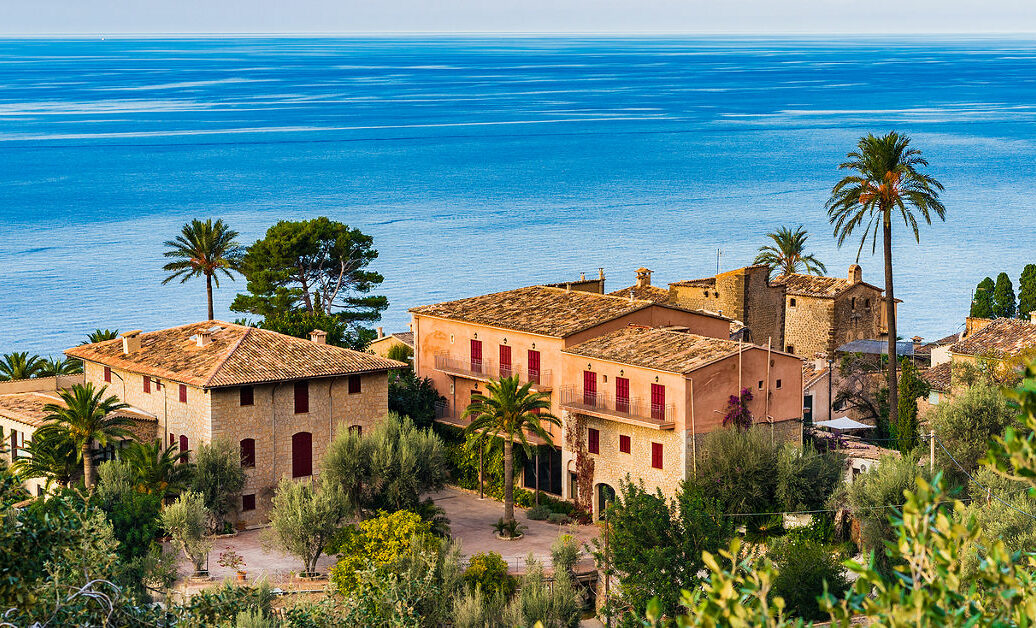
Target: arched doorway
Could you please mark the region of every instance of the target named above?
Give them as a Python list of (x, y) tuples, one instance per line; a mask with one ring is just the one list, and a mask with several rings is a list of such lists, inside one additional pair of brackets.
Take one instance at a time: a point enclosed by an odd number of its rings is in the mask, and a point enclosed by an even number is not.
[(298, 432), (291, 437), (292, 478), (303, 477), (312, 475), (312, 434), (308, 432)]
[(603, 519), (606, 515), (607, 506), (615, 501), (616, 495), (614, 488), (607, 484), (602, 483), (597, 485), (595, 510), (598, 519)]

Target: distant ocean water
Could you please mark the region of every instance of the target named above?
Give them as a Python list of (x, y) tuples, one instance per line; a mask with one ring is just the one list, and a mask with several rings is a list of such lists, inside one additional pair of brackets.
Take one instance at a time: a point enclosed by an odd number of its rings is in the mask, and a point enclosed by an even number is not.
[[(162, 244), (189, 218), (223, 217), (250, 243), (275, 221), (326, 215), (374, 235), (391, 307), (382, 324), (390, 331), (406, 329), (409, 306), (536, 283), (562, 281), (604, 267), (610, 291), (631, 284), (635, 267), (650, 266), (658, 283), (710, 275), (719, 263), (726, 270), (749, 263), (767, 230), (801, 223), (811, 232), (810, 247), (839, 276), (856, 257), (856, 245), (837, 249), (822, 209), (841, 160), (862, 133), (898, 129), (911, 135), (946, 186), (947, 221), (922, 230), (920, 246), (900, 227), (895, 253), (901, 335), (934, 339), (960, 329), (975, 283), (1004, 269), (1016, 280), (1024, 263), (1036, 262), (1036, 42), (1026, 40), (546, 38), (236, 38), (214, 39), (0, 39), (0, 353), (19, 349), (55, 355), (95, 328), (154, 329), (204, 317), (204, 283), (162, 286)], [(245, 282), (223, 282), (217, 293), (217, 317), (234, 319), (227, 306)], [(881, 258), (864, 251), (864, 280), (882, 284)]]

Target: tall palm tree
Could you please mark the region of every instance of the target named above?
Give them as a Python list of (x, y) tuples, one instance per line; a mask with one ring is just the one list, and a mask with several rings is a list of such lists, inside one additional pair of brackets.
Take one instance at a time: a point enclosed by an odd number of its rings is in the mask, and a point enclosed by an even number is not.
[(18, 380), (27, 379), (38, 376), (40, 371), (44, 365), (43, 359), (37, 355), (30, 355), (26, 352), (15, 352), (4, 355), (2, 360), (0, 360), (0, 381)]
[(83, 365), (82, 361), (76, 359), (60, 358), (57, 359), (49, 358), (44, 359), (38, 372), (38, 376), (43, 377), (48, 377), (62, 375), (78, 374), (83, 372)]
[(120, 452), (120, 458), (129, 465), (136, 475), (139, 487), (143, 492), (160, 495), (167, 500), (175, 497), (189, 487), (194, 465), (179, 463), (181, 453), (175, 444), (164, 448), (159, 439), (148, 443), (133, 442)]
[(231, 279), (244, 250), (235, 239), (239, 233), (232, 230), (220, 219), (214, 222), (210, 219), (202, 221), (196, 219), (183, 226), (181, 234), (175, 239), (164, 243), (168, 249), (163, 256), (176, 260), (166, 264), (163, 269), (173, 273), (162, 282), (165, 284), (178, 278), (183, 282), (199, 276), (205, 276), (208, 301), (208, 320), (214, 319), (213, 300), (213, 282), (218, 288), (220, 273)]
[(872, 242), (872, 255), (876, 250), (876, 241), (880, 230), (883, 243), (888, 344), (889, 424), (896, 425), (898, 421), (898, 387), (896, 349), (897, 334), (895, 301), (893, 288), (892, 227), (894, 218), (900, 217), (919, 243), (918, 214), (928, 224), (932, 224), (932, 214), (945, 221), (945, 207), (937, 196), (945, 188), (938, 180), (918, 170), (929, 165), (919, 149), (909, 148), (910, 138), (895, 131), (881, 137), (869, 134), (859, 140), (856, 150), (847, 153), (848, 161), (840, 164), (839, 169), (852, 171), (834, 186), (826, 207), (839, 247), (856, 232), (862, 232), (857, 261), (869, 236)]
[(93, 486), (93, 461), (91, 453), (92, 443), (96, 441), (105, 446), (111, 439), (132, 436), (128, 428), (133, 424), (131, 419), (113, 413), (128, 406), (124, 403), (120, 402), (116, 396), (105, 396), (108, 387), (96, 389), (90, 381), (57, 392), (64, 404), (51, 403), (44, 406), (44, 411), (48, 413), (46, 418), (55, 429), (63, 433), (74, 442), (78, 450), (78, 460), (82, 460), (85, 485), (89, 488)]
[(47, 490), (55, 483), (62, 487), (67, 487), (81, 474), (76, 444), (67, 434), (55, 429), (41, 428), (35, 432), (29, 442), (21, 452), (20, 456), (12, 465), (12, 470), (22, 478), (45, 478)]
[(818, 260), (814, 254), (805, 254), (805, 243), (809, 236), (806, 230), (801, 225), (795, 230), (781, 226), (776, 233), (766, 233), (767, 237), (773, 241), (773, 245), (761, 246), (753, 263), (767, 265), (772, 272), (776, 270), (782, 275), (796, 274), (803, 270), (807, 273), (821, 275), (827, 271), (825, 265)]
[(94, 331), (89, 333), (87, 336), (87, 340), (80, 344), (89, 344), (101, 342), (117, 338), (119, 333), (118, 329), (111, 330), (109, 329), (101, 329), (99, 328)]
[(485, 394), (477, 393), (472, 395), (471, 401), (461, 418), (471, 417), (471, 422), (465, 429), (465, 434), (477, 433), (481, 439), (492, 439), (501, 438), (503, 442), (504, 464), (504, 521), (514, 521), (513, 504), (514, 473), (513, 450), (516, 441), (527, 450), (531, 448), (525, 432), (530, 432), (543, 440), (548, 444), (552, 443), (549, 433), (544, 429), (543, 422), (561, 426), (560, 420), (550, 413), (550, 399), (547, 394), (532, 391), (530, 382), (522, 386), (517, 376), (487, 382)]

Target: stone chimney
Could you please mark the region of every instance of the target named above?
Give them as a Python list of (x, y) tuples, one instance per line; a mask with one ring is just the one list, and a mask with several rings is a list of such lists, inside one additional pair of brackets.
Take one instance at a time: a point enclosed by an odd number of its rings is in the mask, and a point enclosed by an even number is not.
[(213, 332), (209, 329), (205, 329), (200, 331), (196, 335), (196, 341), (198, 347), (204, 347), (212, 342), (212, 338)]
[(377, 328), (377, 339), (383, 339), (385, 336), (383, 329), (384, 328), (380, 326), (378, 327)]
[(913, 346), (915, 353), (919, 350), (922, 345), (923, 337), (917, 336), (911, 338)]
[(581, 272), (580, 275), (580, 282), (585, 282), (586, 280), (586, 276), (585, 272)]
[(1030, 323), (1036, 325), (1036, 311), (1033, 311), (1029, 313)]
[(599, 279), (602, 283), (605, 279), (605, 275), (604, 272), (603, 267), (599, 267)]
[(636, 287), (639, 288), (647, 287), (651, 286), (651, 277), (652, 271), (644, 267), (636, 269)]
[(851, 264), (848, 269), (848, 278), (850, 282), (854, 284), (862, 282), (862, 268), (857, 264)]
[(142, 330), (133, 330), (120, 334), (123, 341), (123, 350), (124, 354), (129, 354), (140, 350), (141, 346), (140, 334), (142, 333)]
[(318, 344), (326, 344), (327, 333), (319, 329), (315, 329), (310, 332), (309, 336), (311, 341)]

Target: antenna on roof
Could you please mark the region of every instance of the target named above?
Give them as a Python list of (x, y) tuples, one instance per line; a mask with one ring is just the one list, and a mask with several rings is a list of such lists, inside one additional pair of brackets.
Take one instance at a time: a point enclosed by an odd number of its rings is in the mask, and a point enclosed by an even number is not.
[(716, 273), (718, 274), (720, 273), (720, 269), (721, 257), (723, 253), (722, 249), (718, 248), (717, 249), (717, 264), (716, 269), (717, 267)]

